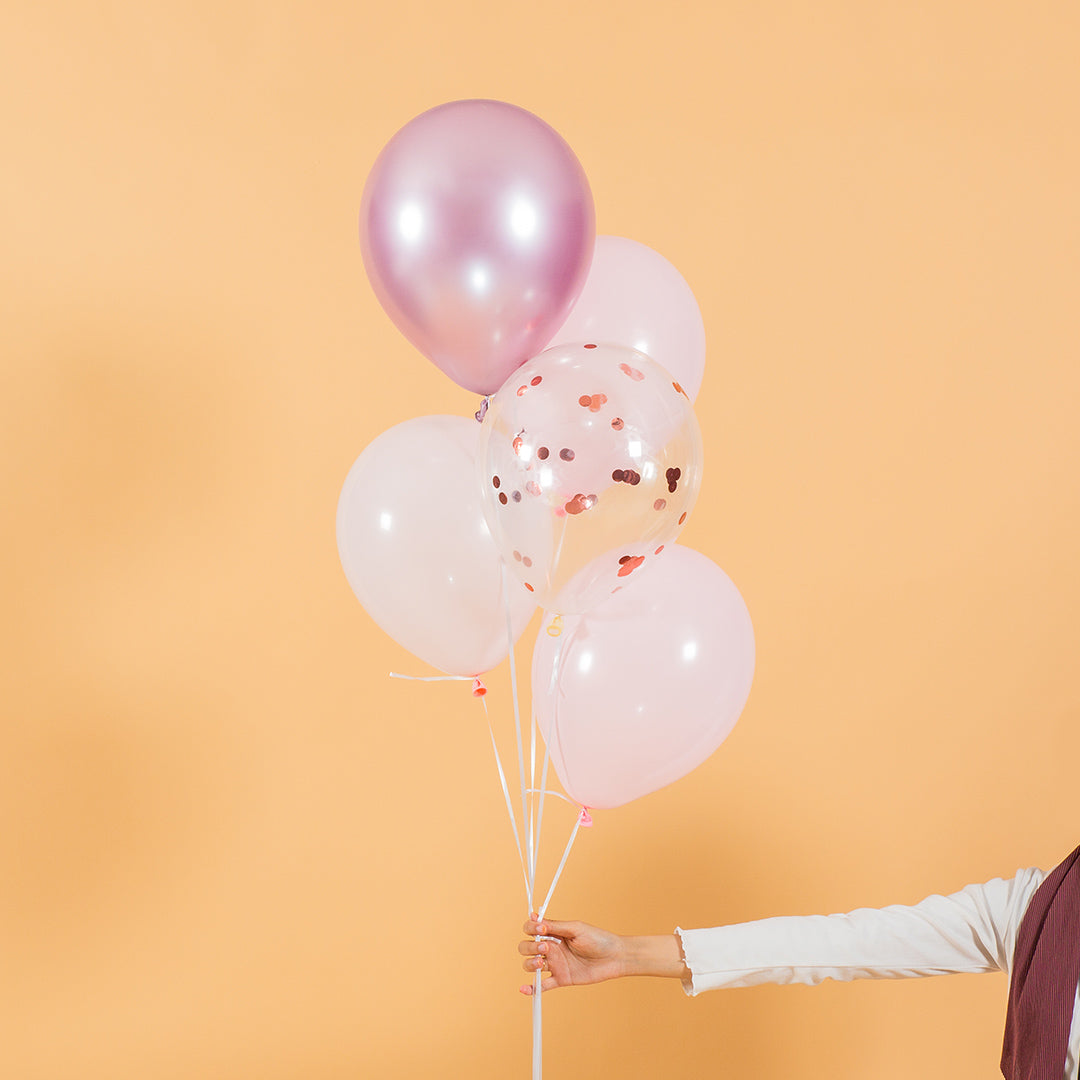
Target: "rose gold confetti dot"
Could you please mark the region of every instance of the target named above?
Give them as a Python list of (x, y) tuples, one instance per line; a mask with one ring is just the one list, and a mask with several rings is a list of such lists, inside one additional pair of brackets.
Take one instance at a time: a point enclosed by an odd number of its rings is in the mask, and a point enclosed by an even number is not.
[(501, 505), (506, 505), (508, 500), (505, 492), (500, 492), (498, 498)]
[(544, 446), (540, 446), (537, 451), (537, 458), (542, 461), (547, 459), (549, 455), (549, 449)]
[(579, 405), (583, 407), (589, 407), (592, 399), (590, 395), (582, 395), (578, 400)]
[(523, 442), (522, 438), (518, 436), (513, 439), (512, 444), (515, 454), (520, 455)]
[(525, 582), (524, 585), (527, 590), (531, 592), (534, 592), (533, 586), (527, 582)]
[(644, 378), (644, 374), (639, 370), (625, 363), (620, 363), (619, 368), (620, 370), (634, 381), (642, 381)]
[(618, 560), (620, 565), (627, 563), (631, 559), (631, 555), (624, 555)]
[(687, 515), (685, 511), (680, 517), (677, 524), (681, 525), (685, 522)]
[(541, 495), (541, 488), (535, 481), (529, 480), (526, 484), (526, 490), (530, 495), (537, 496)]
[(665, 509), (666, 505), (666, 500), (662, 498), (657, 498), (654, 503), (654, 509), (658, 511)]
[(564, 461), (569, 462), (574, 460), (575, 456), (575, 452), (569, 448), (564, 448), (560, 450), (560, 458)]
[(514, 490), (511, 495), (512, 500), (516, 503), (521, 502), (521, 492), (518, 490)]
[(611, 427), (615, 430), (622, 430), (624, 426), (624, 423), (622, 419), (616, 416), (611, 422)]
[(530, 383), (531, 386), (535, 386), (539, 385), (542, 381), (542, 376), (538, 375), (533, 377)]
[(660, 545), (654, 552), (655, 555), (659, 555), (664, 549), (664, 545)]
[(522, 559), (523, 565), (528, 568), (533, 565), (531, 558), (527, 556), (523, 556)]
[(496, 475), (492, 478), (493, 485), (497, 490), (500, 486), (501, 481), (499, 477)]
[(616, 482), (622, 482), (624, 478), (624, 471), (620, 469), (617, 469), (612, 472), (612, 480)]
[(513, 551), (513, 556), (516, 561), (522, 561), (522, 557), (520, 553), (516, 550)]
[(523, 396), (527, 389), (527, 385), (521, 385), (517, 390), (517, 396)]
[(593, 343), (589, 343), (584, 345), (584, 348), (589, 349), (593, 349), (597, 348), (597, 345)]

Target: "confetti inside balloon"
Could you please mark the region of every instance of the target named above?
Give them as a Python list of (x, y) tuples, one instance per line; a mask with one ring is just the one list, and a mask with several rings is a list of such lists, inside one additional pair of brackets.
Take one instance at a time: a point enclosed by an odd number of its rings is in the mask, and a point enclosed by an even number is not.
[(689, 399), (676, 389), (668, 372), (645, 355), (624, 346), (588, 342), (551, 348), (520, 367), (492, 398), (483, 425), (478, 453), (486, 521), (505, 562), (547, 610), (566, 613), (587, 611), (638, 576), (677, 535), (696, 499), (702, 470), (701, 436)]

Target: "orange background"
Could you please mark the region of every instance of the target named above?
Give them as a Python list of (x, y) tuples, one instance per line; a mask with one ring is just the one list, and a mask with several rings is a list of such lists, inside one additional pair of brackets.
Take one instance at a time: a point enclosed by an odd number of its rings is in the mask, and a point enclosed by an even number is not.
[[(1080, 14), (1074, 4), (805, 2), (509, 4), (67, 3), (9, 3), (0, 17), (0, 279), (3, 619), (0, 767), (0, 1075), (18, 1080), (335, 1080), (360, 1076), (528, 1076), (530, 1017), (515, 949), (525, 905), (482, 718), (466, 688), (386, 679), (422, 666), (380, 633), (350, 594), (337, 560), (333, 517), (343, 477), (367, 441), (404, 418), (477, 407), (408, 346), (379, 308), (362, 271), (355, 223), (363, 181), (380, 148), (410, 117), (439, 102), (478, 95), (517, 102), (550, 122), (578, 153), (594, 190), (600, 231), (644, 241), (678, 266), (700, 300), (711, 349), (698, 411), (706, 438), (706, 485), (682, 541), (713, 557), (739, 585), (755, 621), (759, 670), (737, 731), (706, 765), (667, 790), (602, 815), (575, 847), (551, 912), (633, 932), (906, 901), (1061, 858), (1075, 845), (1080, 698), (1076, 683), (1078, 483), (1076, 300), (1080, 279)], [(549, 1077), (983, 1078), (995, 1073), (1006, 981), (994, 976), (718, 992), (689, 1002), (674, 983), (638, 979), (545, 998), (545, 1065)], [(505, 740), (509, 711), (505, 669), (491, 675), (489, 700)], [(547, 843), (559, 849), (568, 823), (553, 813)]]

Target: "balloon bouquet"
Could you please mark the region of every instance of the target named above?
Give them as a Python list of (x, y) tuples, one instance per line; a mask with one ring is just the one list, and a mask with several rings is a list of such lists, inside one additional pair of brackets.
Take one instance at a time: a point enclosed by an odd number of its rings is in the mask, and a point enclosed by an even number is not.
[[(591, 825), (590, 809), (616, 807), (676, 780), (705, 760), (731, 731), (748, 697), (755, 662), (751, 620), (736, 587), (710, 558), (675, 543), (699, 493), (703, 452), (692, 402), (701, 384), (706, 350), (701, 313), (685, 281), (666, 259), (634, 240), (595, 234), (593, 201), (583, 169), (564, 139), (538, 117), (506, 102), (470, 100), (439, 105), (411, 121), (382, 149), (363, 191), (360, 228), (364, 264), (379, 301), (404, 335), (454, 382), (484, 397), (476, 417), (432, 416), (410, 419), (381, 434), (363, 451), (347, 475), (338, 505), (337, 540), (344, 572), (358, 599), (380, 626), (413, 654), (453, 678), (469, 679), (482, 703), (486, 689), (478, 678), (509, 655), (518, 754), (521, 827), (492, 732), (497, 767), (522, 867), (529, 910), (544, 913), (580, 825)], [(536, 862), (545, 798), (552, 793), (581, 807), (546, 898), (537, 904)], [(532, 737), (528, 781), (513, 648), (538, 605), (545, 610), (532, 658)], [(541, 1076), (539, 972), (533, 1000), (533, 1076)], [(548, 767), (553, 766), (566, 795), (549, 790)], [(537, 729), (546, 747), (537, 784)]]

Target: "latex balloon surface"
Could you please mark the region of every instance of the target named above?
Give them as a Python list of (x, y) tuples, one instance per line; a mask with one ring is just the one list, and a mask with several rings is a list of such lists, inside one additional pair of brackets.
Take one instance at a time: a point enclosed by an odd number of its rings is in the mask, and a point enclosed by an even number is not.
[(447, 673), (474, 675), (494, 668), (508, 653), (505, 603), (509, 599), (513, 638), (521, 634), (535, 607), (535, 601), (513, 575), (504, 572), (484, 518), (476, 475), (479, 426), (474, 420), (453, 416), (425, 416), (406, 421), (381, 434), (364, 450), (349, 471), (340, 496), (337, 513), (337, 543), (342, 566), (355, 595), (379, 626), (412, 654)]
[(702, 383), (706, 351), (705, 330), (698, 303), (684, 278), (668, 260), (642, 243), (622, 237), (599, 235), (585, 285), (566, 322), (553, 336), (550, 345), (587, 341), (617, 343), (640, 351), (665, 367), (682, 386), (693, 402)]
[(480, 478), (489, 528), (506, 563), (546, 609), (557, 612), (582, 612), (633, 583), (681, 531), (698, 493), (702, 467), (702, 446), (696, 417), (683, 390), (660, 365), (634, 350), (614, 345), (587, 343), (554, 347), (520, 367), (492, 399), (482, 426)]
[(470, 100), (442, 104), (413, 119), (392, 138), (376, 160), (363, 192), (359, 232), (364, 263), (376, 295), (395, 324), (416, 347), (459, 385), (481, 394), (493, 393), (516, 366), (542, 350), (566, 317), (584, 282), (595, 243), (595, 217), (591, 193), (582, 167), (566, 142), (544, 121), (524, 109), (500, 101)]
[(533, 704), (557, 774), (567, 794), (586, 807), (616, 807), (673, 782), (703, 762), (731, 732), (748, 698), (756, 656), (751, 619), (737, 588), (717, 565), (700, 553), (675, 544), (640, 583), (585, 614), (561, 618), (561, 629), (548, 615), (536, 639), (532, 669)]

